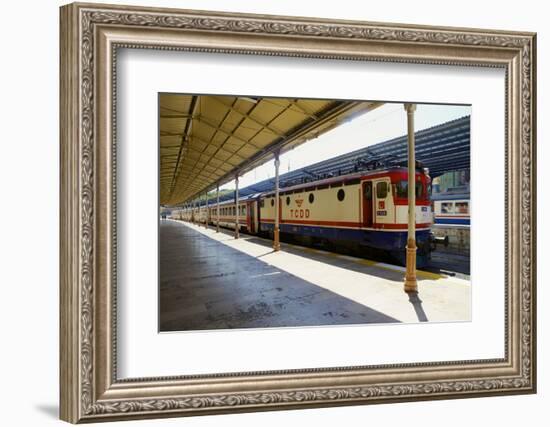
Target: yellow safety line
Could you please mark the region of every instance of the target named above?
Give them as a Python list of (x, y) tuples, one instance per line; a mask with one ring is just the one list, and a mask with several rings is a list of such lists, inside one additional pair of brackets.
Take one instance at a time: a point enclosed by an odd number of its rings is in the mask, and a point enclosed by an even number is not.
[(430, 272), (419, 270), (417, 270), (417, 275), (428, 279), (437, 280), (445, 278), (448, 278), (449, 276), (442, 274), (441, 274)]
[[(378, 263), (374, 261), (366, 259), (359, 259), (354, 262), (356, 262), (369, 266), (377, 266)], [(389, 268), (385, 267), (385, 269), (396, 271)], [(378, 267), (384, 268), (384, 266), (380, 266)]]
[[(420, 270), (417, 269), (416, 272), (417, 276), (423, 277), (427, 279), (435, 280), (442, 279), (448, 277), (448, 276), (436, 273)], [(401, 270), (400, 269), (392, 268), (388, 266), (383, 265), (382, 263), (378, 263), (370, 260), (365, 260), (367, 265), (372, 265), (377, 267), (383, 269), (396, 272), (400, 272)], [(405, 271), (402, 272), (405, 273)]]

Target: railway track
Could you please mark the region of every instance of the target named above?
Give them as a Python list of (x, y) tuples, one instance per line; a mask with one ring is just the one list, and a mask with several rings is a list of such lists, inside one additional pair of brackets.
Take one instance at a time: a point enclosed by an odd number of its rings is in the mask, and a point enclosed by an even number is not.
[(424, 270), (455, 276), (461, 278), (470, 279), (470, 254), (468, 253), (456, 251), (438, 247), (435, 251), (431, 253), (431, 259), (428, 267)]

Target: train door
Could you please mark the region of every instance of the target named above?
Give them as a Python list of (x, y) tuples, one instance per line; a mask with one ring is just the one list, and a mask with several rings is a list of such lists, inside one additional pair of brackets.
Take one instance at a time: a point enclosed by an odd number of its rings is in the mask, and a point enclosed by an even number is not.
[(252, 235), (256, 233), (255, 222), (256, 213), (255, 210), (255, 206), (254, 206), (256, 202), (250, 202), (252, 203), (248, 203), (248, 215), (249, 227), (249, 231)]
[(373, 188), (374, 202), (374, 208), (375, 218), (374, 222), (378, 225), (390, 224), (394, 222), (394, 208), (392, 198), (391, 188), (389, 180), (384, 179), (376, 182)]
[(261, 217), (262, 219), (261, 212), (262, 203), (266, 204), (265, 203), (265, 199), (263, 202), (262, 199), (258, 198), (254, 204), (254, 209), (256, 216), (255, 226), (256, 232), (258, 235), (261, 231)]
[(373, 223), (373, 206), (372, 185), (372, 181), (364, 181), (363, 184), (363, 225), (366, 227), (372, 227)]

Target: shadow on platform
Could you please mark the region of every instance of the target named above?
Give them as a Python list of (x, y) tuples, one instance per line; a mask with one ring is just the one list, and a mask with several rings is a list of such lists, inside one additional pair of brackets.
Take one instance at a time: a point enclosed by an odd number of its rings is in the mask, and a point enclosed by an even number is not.
[[(400, 323), (397, 319), (270, 265), (261, 260), (212, 239), (189, 227), (183, 227), (170, 221), (160, 221), (160, 255), (159, 324), (161, 332), (198, 330), (303, 326), (386, 323)], [(268, 246), (268, 241), (247, 236), (243, 238)], [(394, 272), (388, 271), (389, 276)]]

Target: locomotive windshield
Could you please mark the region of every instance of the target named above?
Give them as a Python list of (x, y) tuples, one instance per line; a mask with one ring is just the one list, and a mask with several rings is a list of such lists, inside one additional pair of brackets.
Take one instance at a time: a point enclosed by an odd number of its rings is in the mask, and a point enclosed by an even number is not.
[[(395, 189), (397, 198), (408, 198), (408, 180), (402, 180), (397, 183)], [(415, 188), (416, 198), (421, 199), (425, 198), (426, 195), (424, 191), (424, 187), (422, 182), (415, 182)]]

